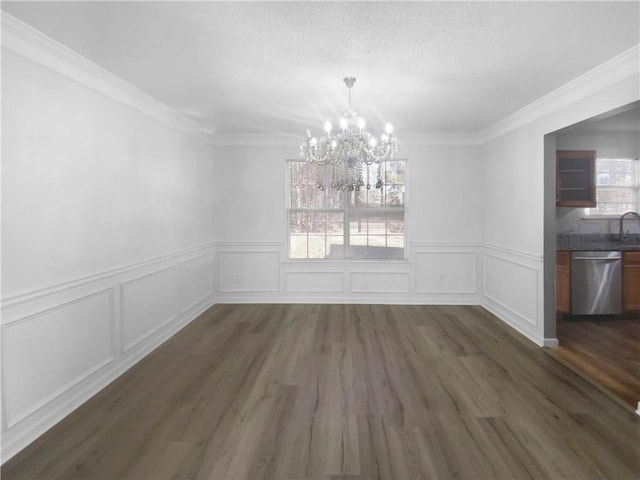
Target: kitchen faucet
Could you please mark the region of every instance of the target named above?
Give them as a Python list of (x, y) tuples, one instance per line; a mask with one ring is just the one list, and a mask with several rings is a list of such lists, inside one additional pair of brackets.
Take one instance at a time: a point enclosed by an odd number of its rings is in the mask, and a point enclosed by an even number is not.
[(623, 221), (626, 216), (631, 215), (636, 216), (640, 223), (640, 214), (631, 211), (625, 213), (620, 217), (619, 224), (619, 239), (622, 244), (623, 238)]

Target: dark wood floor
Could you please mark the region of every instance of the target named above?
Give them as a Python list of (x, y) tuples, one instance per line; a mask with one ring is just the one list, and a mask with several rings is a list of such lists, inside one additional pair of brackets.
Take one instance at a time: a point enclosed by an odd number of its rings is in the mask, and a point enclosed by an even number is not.
[(566, 317), (557, 320), (556, 329), (560, 347), (553, 350), (554, 354), (609, 391), (635, 410), (640, 400), (640, 316), (626, 318), (588, 317)]
[(222, 479), (263, 478), (295, 479), (450, 478), (512, 479), (517, 478), (638, 478), (640, 467), (638, 448), (640, 418), (479, 307), (335, 305), (216, 305), (1, 468), (2, 478), (121, 479), (215, 478)]

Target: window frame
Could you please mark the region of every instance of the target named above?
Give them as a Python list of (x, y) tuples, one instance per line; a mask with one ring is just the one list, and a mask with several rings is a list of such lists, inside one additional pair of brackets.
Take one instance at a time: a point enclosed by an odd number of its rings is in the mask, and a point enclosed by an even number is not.
[[(408, 194), (409, 189), (407, 181), (409, 174), (409, 162), (407, 158), (394, 158), (380, 163), (404, 162), (404, 199), (402, 207), (352, 207), (349, 202), (350, 192), (345, 191), (341, 208), (291, 208), (291, 189), (290, 162), (305, 163), (305, 160), (297, 158), (286, 158), (285, 163), (285, 176), (286, 235), (287, 239), (286, 246), (286, 261), (293, 262), (347, 262), (351, 263), (360, 262), (382, 262), (387, 264), (393, 262), (408, 262), (407, 212)], [(353, 212), (360, 212), (366, 215), (384, 215), (398, 213), (402, 213), (404, 229), (403, 234), (403, 253), (401, 257), (383, 257), (377, 258), (347, 257), (350, 237), (350, 222)], [(343, 240), (344, 257), (291, 258), (291, 216), (292, 212), (311, 213), (340, 213), (344, 216), (342, 221), (343, 231), (342, 236)], [(388, 224), (385, 228), (385, 240), (389, 235)], [(326, 231), (324, 235), (325, 241), (328, 235)]]
[[(595, 169), (594, 174), (596, 177), (595, 181), (596, 195), (597, 200), (600, 188), (610, 188), (626, 190), (631, 190), (635, 198), (635, 206), (631, 208), (633, 211), (640, 210), (640, 160), (636, 158), (615, 156), (596, 156), (595, 163)], [(599, 186), (597, 181), (598, 169), (598, 162), (601, 160), (624, 160), (633, 161), (635, 165), (635, 186)], [(597, 206), (593, 208), (584, 208), (584, 219), (617, 219), (626, 212), (608, 214), (595, 212), (598, 208)]]

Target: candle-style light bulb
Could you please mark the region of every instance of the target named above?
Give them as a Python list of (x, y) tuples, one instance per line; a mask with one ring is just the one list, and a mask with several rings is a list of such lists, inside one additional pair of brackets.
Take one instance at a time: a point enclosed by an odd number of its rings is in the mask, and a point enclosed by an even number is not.
[(364, 129), (366, 123), (364, 119), (362, 118), (358, 118), (357, 124), (359, 129), (362, 130)]
[(324, 124), (324, 128), (327, 133), (330, 134), (332, 127), (332, 126), (331, 122), (327, 121)]
[(387, 134), (391, 134), (393, 132), (393, 128), (394, 128), (392, 124), (391, 123), (387, 123), (385, 127), (385, 130)]

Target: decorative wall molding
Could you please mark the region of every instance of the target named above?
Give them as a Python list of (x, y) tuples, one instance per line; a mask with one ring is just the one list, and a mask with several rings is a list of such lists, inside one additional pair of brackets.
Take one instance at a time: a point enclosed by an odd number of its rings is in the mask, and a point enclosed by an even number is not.
[(280, 263), (280, 251), (275, 251), (226, 250), (218, 252), (219, 292), (279, 292), (281, 288), (279, 267)]
[(558, 111), (575, 102), (593, 95), (602, 90), (634, 76), (638, 76), (640, 69), (640, 43), (622, 53), (565, 84), (553, 91), (488, 127), (479, 134), (482, 144), (507, 133), (532, 123), (541, 118)]
[[(486, 266), (488, 262), (485, 259), (485, 275), (483, 285), (483, 289), (484, 297), (490, 300), (496, 304), (509, 311), (520, 319), (536, 327), (538, 317), (537, 306), (534, 315), (528, 315), (512, 305), (508, 305), (508, 301), (505, 299), (499, 299), (497, 294), (488, 292), (487, 286), (489, 282), (487, 280), (487, 271)], [(507, 263), (533, 272), (535, 286), (537, 287), (538, 273), (538, 269), (521, 262), (498, 255), (485, 252), (484, 257)], [(513, 278), (509, 276), (505, 276), (504, 278), (510, 278), (513, 282)]]
[[(3, 409), (2, 458), (3, 463), (111, 382), (213, 304), (214, 262), (213, 245), (195, 247), (87, 277), (12, 297), (10, 302), (2, 305), (2, 405)], [(33, 379), (27, 382), (14, 383), (16, 376), (32, 375)], [(127, 323), (135, 334), (129, 338), (125, 336)], [(60, 339), (59, 351), (50, 340)], [(48, 382), (42, 387), (41, 375)], [(45, 343), (40, 347), (37, 342), (39, 338)], [(185, 267), (185, 276), (179, 273)]]
[(335, 270), (333, 271), (317, 271), (313, 272), (295, 271), (285, 271), (285, 291), (288, 293), (305, 293), (326, 294), (343, 293), (345, 288), (345, 283), (344, 279), (345, 275), (343, 271)]
[(399, 294), (409, 294), (409, 272), (385, 271), (372, 271), (356, 270), (349, 273), (349, 291), (355, 293), (376, 294), (380, 295)]
[(541, 257), (525, 252), (516, 253), (514, 249), (501, 249), (495, 246), (484, 246), (483, 252), (482, 301), (481, 305), (509, 325), (539, 345), (543, 345), (544, 341), (542, 332), (544, 321), (540, 298), (542, 283), (543, 262)]
[(5, 12), (2, 12), (2, 49), (6, 50), (64, 76), (113, 100), (135, 110), (180, 132), (184, 133), (211, 145), (210, 132), (200, 125), (106, 70)]
[(126, 352), (142, 342), (164, 326), (176, 319), (178, 314), (177, 295), (177, 264), (172, 264), (127, 280), (120, 283), (121, 333), (122, 352)]
[[(480, 250), (477, 243), (463, 242), (454, 244), (445, 242), (421, 242), (409, 244), (410, 260), (372, 261), (340, 261), (282, 260), (286, 254), (285, 244), (277, 242), (221, 242), (214, 244), (219, 260), (218, 267), (218, 283), (215, 293), (217, 303), (253, 303), (257, 302), (288, 303), (314, 302), (319, 303), (385, 303), (408, 304), (480, 304), (479, 274)], [(415, 261), (415, 255), (425, 251), (441, 259), (442, 266), (456, 254), (463, 255), (462, 267), (458, 264), (453, 268), (466, 268), (473, 277), (471, 283), (467, 279), (463, 285), (458, 285), (461, 275), (452, 275), (449, 282), (437, 291), (415, 291), (420, 279), (433, 272), (421, 271), (422, 263)], [(268, 279), (268, 284), (255, 284), (250, 288), (243, 288), (241, 278), (233, 288), (234, 269), (243, 270), (242, 264), (252, 264), (253, 254), (264, 254), (269, 252), (279, 257), (278, 262), (273, 256), (268, 268), (265, 263), (259, 270), (270, 269), (280, 279), (279, 288), (273, 288), (276, 284), (275, 278)], [(230, 261), (223, 261), (230, 254), (237, 257)]]
[(526, 251), (521, 250), (483, 242), (484, 243), (479, 244), (484, 248), (482, 249), (508, 254), (515, 257), (523, 260), (527, 260), (533, 262), (542, 262), (544, 257), (540, 254), (537, 254)]
[[(103, 367), (111, 363), (116, 355), (114, 325), (115, 321), (114, 288), (108, 287), (84, 295), (39, 312), (12, 321), (3, 325), (3, 357), (2, 370), (3, 391), (7, 392), (3, 397), (3, 429), (10, 428), (76, 385)], [(104, 315), (102, 319), (87, 315), (88, 318), (77, 319), (86, 325), (87, 321), (95, 322), (101, 320), (107, 324), (102, 326), (107, 330), (108, 335), (97, 339), (102, 344), (103, 356), (94, 360), (92, 364), (86, 365), (82, 362), (74, 362), (77, 371), (68, 378), (51, 387), (38, 399), (24, 406), (20, 411), (14, 412), (14, 391), (25, 387), (24, 382), (18, 382), (21, 386), (15, 384), (12, 377), (16, 376), (25, 377), (46, 369), (50, 372), (45, 381), (55, 380), (51, 374), (52, 365), (57, 359), (48, 352), (42, 352), (42, 357), (28, 363), (36, 364), (29, 368), (25, 368), (25, 361), (29, 361), (33, 351), (45, 346), (37, 343), (31, 337), (28, 350), (20, 348), (20, 333), (14, 331), (22, 329), (28, 330), (21, 337), (29, 336), (29, 328), (37, 329), (33, 323), (44, 322), (52, 335), (64, 328), (63, 323), (76, 320), (73, 310), (81, 308), (97, 300), (107, 301), (102, 311), (95, 312)], [(47, 343), (55, 340), (54, 335), (39, 339)], [(94, 355), (100, 352), (95, 344), (91, 350)], [(50, 350), (60, 349), (60, 344), (54, 344)], [(17, 395), (24, 398), (25, 394)], [(38, 387), (43, 387), (40, 381)], [(16, 366), (10, 362), (17, 362)]]
[(13, 308), (21, 304), (34, 302), (35, 300), (91, 283), (97, 282), (117, 275), (124, 275), (132, 271), (141, 269), (148, 266), (157, 265), (164, 261), (170, 261), (178, 257), (183, 258), (195, 252), (206, 250), (212, 251), (213, 246), (213, 242), (184, 249), (115, 268), (110, 269), (94, 274), (58, 283), (28, 291), (16, 293), (1, 299), (2, 309), (6, 309)]
[[(474, 295), (478, 294), (478, 254), (476, 250), (455, 250), (426, 251), (416, 251), (414, 255), (417, 272), (430, 270), (428, 266), (437, 265), (445, 269), (433, 272), (430, 279), (424, 279), (419, 275), (415, 274), (415, 292), (426, 294), (467, 294)], [(467, 272), (461, 272), (452, 279), (456, 282), (454, 289), (446, 285), (451, 281), (452, 266), (460, 272), (466, 265)], [(469, 279), (470, 285), (459, 283), (463, 275), (465, 280)], [(422, 263), (428, 264), (423, 268), (419, 268)], [(431, 261), (425, 260), (430, 257)], [(452, 265), (457, 261), (457, 265)]]
[[(178, 262), (178, 274), (185, 276), (179, 278), (178, 283), (180, 287), (179, 296), (180, 305), (184, 305), (182, 309), (179, 313), (184, 314), (195, 307), (207, 298), (213, 296), (213, 273), (212, 269), (213, 263), (213, 252), (210, 250), (205, 254), (186, 259)], [(190, 297), (186, 296), (187, 291), (184, 287), (187, 283), (194, 281), (203, 288), (199, 289), (195, 289), (195, 294)], [(191, 271), (187, 271), (188, 266), (193, 266), (197, 269), (196, 272)], [(198, 275), (204, 275), (204, 278), (198, 278)]]

